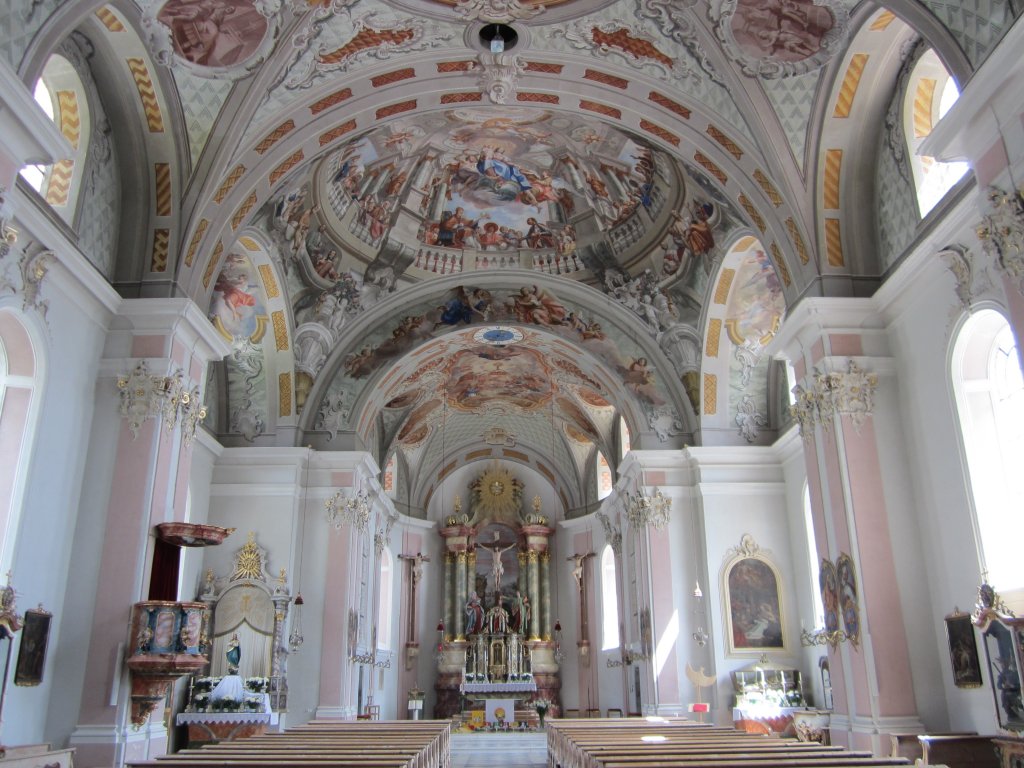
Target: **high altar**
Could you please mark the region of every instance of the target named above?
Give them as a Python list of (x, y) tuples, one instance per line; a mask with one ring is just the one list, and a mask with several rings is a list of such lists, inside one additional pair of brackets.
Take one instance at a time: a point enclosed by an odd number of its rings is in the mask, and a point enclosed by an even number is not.
[(443, 582), (442, 636), (435, 687), (437, 694), (434, 718), (448, 718), (463, 711), (463, 697), (472, 700), (503, 698), (524, 701), (542, 698), (551, 702), (551, 715), (559, 716), (560, 677), (552, 633), (550, 545), (554, 531), (541, 511), (540, 497), (533, 499), (531, 514), (522, 514), (522, 483), (506, 470), (493, 464), (470, 484), (470, 514), (464, 514), (458, 496), (441, 532), (445, 546)]

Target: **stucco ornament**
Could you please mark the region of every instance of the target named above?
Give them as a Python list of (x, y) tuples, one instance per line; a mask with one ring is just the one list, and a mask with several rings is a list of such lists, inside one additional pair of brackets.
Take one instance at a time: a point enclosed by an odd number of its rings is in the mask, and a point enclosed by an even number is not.
[(801, 435), (806, 439), (812, 437), (815, 425), (820, 424), (824, 431), (831, 431), (835, 416), (849, 416), (858, 434), (867, 417), (873, 414), (874, 396), (878, 382), (877, 374), (863, 370), (853, 359), (848, 359), (846, 371), (823, 372), (815, 369), (809, 390), (798, 385), (794, 390), (798, 402), (790, 407), (790, 412), (799, 425)]
[(1020, 191), (1005, 192), (995, 187), (990, 187), (987, 195), (990, 211), (977, 227), (976, 232), (985, 252), (992, 257), (997, 267), (1016, 283), (1018, 291), (1024, 296), (1024, 194)]
[[(290, 90), (308, 88), (320, 78), (334, 72), (348, 72), (354, 67), (372, 60), (386, 60), (401, 52), (421, 51), (444, 46), (455, 34), (435, 24), (410, 17), (400, 18), (382, 15), (377, 11), (371, 11), (352, 19), (353, 34), (346, 43), (331, 50), (323, 43), (313, 51), (299, 50), (284, 81), (284, 87)], [(315, 36), (319, 33), (320, 27), (314, 26), (308, 33)], [(302, 41), (308, 47), (313, 39)]]
[(637, 0), (637, 13), (638, 17), (652, 20), (664, 36), (684, 46), (714, 82), (723, 85), (724, 81), (716, 71), (700, 42), (700, 35), (696, 20), (697, 8), (697, 0)]
[(545, 5), (524, 5), (518, 0), (458, 0), (455, 6), (455, 12), (468, 21), (479, 21), (487, 23), (510, 23), (514, 21), (522, 21), (534, 18), (545, 11)]
[(755, 404), (751, 396), (744, 394), (734, 420), (739, 428), (740, 435), (749, 443), (754, 442), (759, 434), (759, 428), (767, 427), (767, 420), (761, 413), (757, 412)]
[[(283, 0), (249, 0), (229, 7), (230, 13), (223, 8), (210, 10), (178, 0), (151, 3), (145, 10), (140, 21), (144, 40), (155, 61), (162, 66), (185, 68), (198, 77), (238, 80), (249, 76), (271, 55), (280, 32)], [(176, 40), (174, 26), (180, 23), (213, 31), (206, 40), (201, 34), (198, 40), (188, 39), (189, 46), (183, 49), (181, 40)], [(261, 23), (254, 30), (251, 18), (241, 19), (246, 12)], [(232, 27), (232, 18), (238, 18), (237, 28)]]
[(338, 434), (345, 426), (350, 416), (351, 407), (347, 402), (347, 398), (345, 392), (336, 392), (328, 395), (322, 402), (315, 421), (315, 429), (326, 431), (332, 441)]
[[(26, 311), (31, 309), (37, 311), (45, 321), (50, 302), (41, 298), (41, 289), (51, 263), (54, 257), (51, 251), (43, 250), (29, 253), (22, 253), (17, 262), (17, 274), (12, 276), (11, 265), (5, 265), (0, 275), (0, 293), (8, 292), (22, 297), (22, 309)], [(17, 238), (17, 232), (9, 227), (2, 231), (2, 240), (0, 240), (0, 259), (4, 259), (13, 253)]]
[(850, 12), (840, 0), (794, 0), (790, 2), (755, 0), (713, 0), (708, 10), (716, 36), (723, 44), (724, 53), (748, 76), (775, 79), (806, 73), (820, 68), (845, 46)]
[(562, 28), (553, 30), (553, 37), (562, 37), (576, 49), (592, 51), (595, 55), (606, 56), (620, 60), (631, 67), (656, 73), (662, 80), (677, 81), (692, 78), (698, 83), (702, 76), (679, 57), (671, 57), (658, 47), (656, 39), (638, 26), (629, 26), (617, 21), (603, 22), (580, 21)]
[[(129, 430), (135, 439), (143, 423), (150, 418), (162, 417), (167, 431), (173, 431), (180, 419), (191, 424), (185, 428), (190, 442), (195, 432), (195, 426), (206, 414), (206, 408), (200, 403), (198, 386), (189, 391), (184, 384), (184, 372), (177, 370), (166, 376), (151, 374), (147, 363), (142, 359), (130, 373), (120, 376), (117, 381), (121, 399), (119, 411), (128, 421)], [(194, 418), (201, 411), (202, 417)]]
[(599, 511), (596, 515), (604, 530), (606, 541), (612, 548), (613, 552), (617, 555), (621, 555), (622, 539), (622, 534), (621, 529), (612, 522), (609, 516), (604, 513)]
[(504, 104), (511, 100), (515, 100), (520, 76), (525, 72), (525, 63), (521, 56), (510, 54), (499, 54), (481, 53), (471, 69), (479, 74), (478, 80), (481, 91), (495, 104)]

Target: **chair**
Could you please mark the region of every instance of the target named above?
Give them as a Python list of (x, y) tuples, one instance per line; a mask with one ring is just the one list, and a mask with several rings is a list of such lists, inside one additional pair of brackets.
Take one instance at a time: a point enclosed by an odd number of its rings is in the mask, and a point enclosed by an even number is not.
[(370, 704), (365, 706), (365, 714), (367, 719), (372, 720), (380, 720), (380, 705)]
[(586, 711), (586, 717), (600, 719), (601, 717), (601, 710), (598, 708), (588, 708)]
[(567, 719), (579, 719), (579, 709), (564, 709), (564, 717)]
[(623, 714), (621, 708), (610, 708), (607, 710), (606, 717), (609, 718), (622, 718)]

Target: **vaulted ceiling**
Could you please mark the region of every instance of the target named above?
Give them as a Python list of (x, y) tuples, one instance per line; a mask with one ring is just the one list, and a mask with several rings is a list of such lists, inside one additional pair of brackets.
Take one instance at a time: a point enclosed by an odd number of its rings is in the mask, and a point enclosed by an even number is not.
[[(103, 3), (31, 0), (0, 11), (0, 48), (30, 86), (42, 75), (55, 94), (62, 89), (55, 53), (79, 74), (79, 115), (65, 96), (56, 121), (84, 117), (92, 123), (77, 209), (62, 212), (92, 262), (127, 296), (185, 295), (202, 305), (235, 350), (210, 382), (211, 428), (228, 444), (306, 444), (326, 449), (367, 448), (383, 463), (396, 456), (404, 501), (415, 514), (450, 470), (448, 463), (504, 458), (547, 478), (568, 510), (592, 504), (598, 451), (615, 467), (626, 431), (634, 447), (769, 442), (786, 421), (784, 387), (766, 349), (790, 305), (805, 294), (860, 295), (872, 292), (921, 224), (894, 109), (905, 95), (909, 69), (929, 47), (953, 78), (964, 83), (1012, 21), (1012, 4), (1000, 0), (893, 2), (888, 7), (837, 0), (565, 0), (544, 4), (507, 0), (152, 0)], [(503, 23), (505, 51), (491, 52), (496, 23)]]

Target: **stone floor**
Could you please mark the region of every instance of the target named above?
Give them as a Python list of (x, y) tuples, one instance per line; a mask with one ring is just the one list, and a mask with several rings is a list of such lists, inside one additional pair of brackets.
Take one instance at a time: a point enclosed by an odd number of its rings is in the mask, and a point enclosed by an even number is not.
[(538, 733), (515, 733), (511, 734), (483, 733), (453, 734), (451, 738), (451, 768), (546, 768), (548, 763), (547, 754), (547, 737), (544, 732)]

